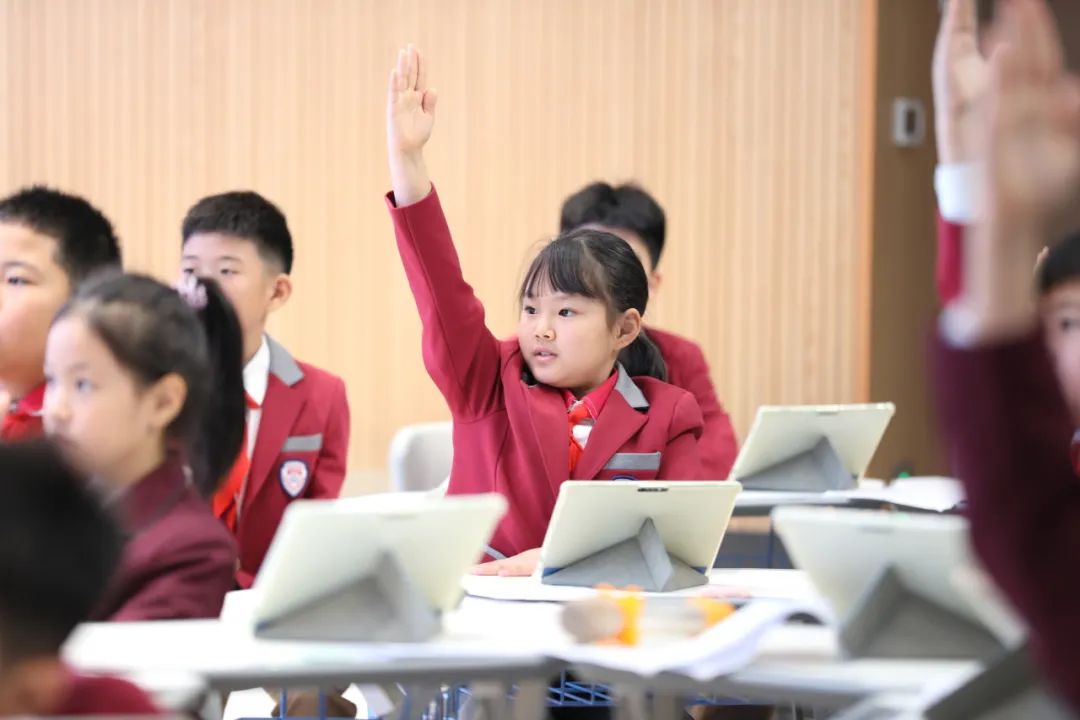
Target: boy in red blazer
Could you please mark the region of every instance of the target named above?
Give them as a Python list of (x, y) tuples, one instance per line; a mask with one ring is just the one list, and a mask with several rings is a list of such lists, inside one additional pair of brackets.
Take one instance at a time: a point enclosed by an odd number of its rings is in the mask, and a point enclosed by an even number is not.
[(76, 284), (95, 271), (121, 265), (119, 244), (109, 220), (84, 199), (35, 185), (0, 200), (0, 269), (3, 273), (0, 289), (0, 387), (7, 398), (0, 430), (0, 440), (13, 441), (42, 436), (41, 410), (44, 392), (43, 366), (46, 338), (54, 315), (70, 296)]
[(146, 715), (159, 713), (153, 702), (139, 688), (119, 678), (84, 676), (65, 666), (60, 657), (60, 647), (77, 623), (86, 620), (113, 572), (120, 553), (121, 539), (117, 526), (82, 477), (69, 468), (52, 446), (40, 440), (14, 444), (0, 444), (0, 474), (4, 479), (4, 499), (0, 506), (0, 716)]
[(656, 378), (663, 373), (663, 358), (639, 329), (648, 296), (647, 276), (627, 244), (602, 231), (580, 230), (559, 238), (542, 251), (523, 282), (518, 337), (499, 341), (486, 326), (483, 306), (464, 278), (441, 205), (426, 170), (422, 151), (433, 129), (435, 96), (426, 83), (420, 56), (412, 47), (400, 53), (388, 93), (388, 140), (393, 192), (387, 199), (402, 261), (423, 325), (423, 353), (427, 370), (445, 397), (454, 419), (454, 458), (449, 493), (500, 492), (509, 499), (509, 510), (493, 537), (491, 548), (510, 560), (490, 570), (526, 575), (535, 565), (560, 486), (568, 479), (706, 479), (697, 448), (702, 429), (701, 410), (691, 394)]
[(238, 538), (240, 561), (236, 579), (240, 588), (251, 586), (288, 503), (300, 498), (337, 498), (344, 482), (349, 436), (349, 411), (344, 382), (337, 376), (294, 359), (286, 349), (266, 334), (268, 315), (284, 305), (292, 294), (293, 241), (284, 214), (273, 204), (255, 192), (230, 192), (201, 199), (189, 210), (182, 224), (181, 274), (213, 277), (218, 281), (235, 308), (244, 334), (244, 383), (248, 396), (246, 442), (233, 468), (213, 499), (214, 512)]
[[(563, 203), (560, 219), (560, 231), (565, 233), (585, 226), (610, 232), (627, 242), (632, 248), (648, 274), (650, 294), (654, 296), (660, 288), (663, 277), (657, 266), (665, 245), (666, 219), (663, 209), (649, 193), (631, 183), (614, 187), (604, 182), (594, 182), (568, 197)], [(727, 479), (738, 452), (738, 444), (731, 420), (718, 399), (701, 346), (686, 338), (651, 326), (646, 328), (647, 335), (659, 348), (667, 367), (667, 381), (690, 392), (697, 400), (704, 416), (704, 430), (698, 446), (706, 474), (715, 479)]]
[(1050, 356), (1040, 325), (1039, 301), (1031, 286), (1030, 259), (1059, 236), (1061, 228), (1075, 225), (1075, 209), (1080, 190), (1080, 81), (1063, 70), (1062, 49), (1050, 11), (1043, 0), (1013, 0), (1002, 4), (998, 35), (1004, 45), (992, 65), (982, 111), (983, 139), (973, 147), (985, 166), (979, 207), (962, 260), (964, 286), (943, 312), (935, 353), (935, 366), (942, 421), (957, 472), (967, 490), (973, 545), (990, 573), (1029, 625), (1034, 656), (1046, 678), (1075, 711), (1080, 711), (1080, 583), (1071, 571), (1080, 550), (1080, 489), (1070, 463), (1070, 446), (1080, 401), (1080, 362)]

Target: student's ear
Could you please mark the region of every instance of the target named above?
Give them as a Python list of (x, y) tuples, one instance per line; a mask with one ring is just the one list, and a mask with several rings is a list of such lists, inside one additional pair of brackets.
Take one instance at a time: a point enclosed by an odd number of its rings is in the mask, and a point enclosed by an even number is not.
[(278, 273), (273, 280), (272, 287), (272, 293), (270, 298), (269, 311), (271, 312), (275, 311), (284, 305), (292, 295), (293, 288), (290, 276), (285, 273)]
[(642, 329), (642, 317), (637, 309), (632, 308), (627, 310), (617, 319), (615, 327), (615, 334), (616, 348), (620, 351), (628, 346), (636, 340)]
[(176, 373), (169, 373), (158, 380), (149, 388), (147, 399), (149, 403), (150, 425), (155, 429), (166, 429), (180, 413), (186, 401), (188, 390), (186, 381)]

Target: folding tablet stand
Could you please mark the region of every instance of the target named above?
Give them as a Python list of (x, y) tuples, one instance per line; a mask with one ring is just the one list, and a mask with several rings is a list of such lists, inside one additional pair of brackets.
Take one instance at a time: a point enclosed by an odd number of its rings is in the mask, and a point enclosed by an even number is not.
[(417, 590), (394, 554), (383, 552), (368, 575), (316, 598), (274, 619), (260, 623), (255, 630), (256, 637), (268, 639), (387, 642), (418, 642), (426, 640), (437, 634), (441, 627), (440, 616)]
[(872, 581), (853, 609), (842, 622), (839, 629), (840, 644), (847, 656), (854, 658), (918, 658), (987, 660), (1000, 654), (1005, 648), (996, 637), (982, 626), (907, 587), (891, 564), (884, 568)]
[(608, 584), (618, 587), (636, 586), (651, 592), (668, 592), (707, 584), (708, 578), (704, 571), (695, 568), (668, 553), (652, 519), (646, 519), (637, 534), (562, 568), (544, 571), (543, 584), (593, 587), (600, 584)]
[(827, 437), (821, 437), (811, 449), (803, 451), (747, 476), (737, 478), (745, 490), (816, 492), (830, 490), (844, 490), (856, 487), (856, 478), (848, 471), (832, 444)]
[(1029, 661), (1027, 646), (1022, 646), (1002, 654), (984, 670), (924, 711), (923, 717), (927, 720), (1010, 720), (1017, 718), (1048, 720), (1064, 720), (1073, 716), (1053, 697), (1043, 690)]

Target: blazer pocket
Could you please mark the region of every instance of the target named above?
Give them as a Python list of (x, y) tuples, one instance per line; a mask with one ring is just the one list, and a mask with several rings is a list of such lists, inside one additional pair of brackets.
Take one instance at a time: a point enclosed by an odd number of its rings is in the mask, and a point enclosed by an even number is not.
[(623, 452), (614, 454), (604, 466), (604, 470), (649, 471), (657, 472), (661, 466), (662, 452), (637, 453)]
[(281, 453), (320, 452), (323, 444), (323, 433), (315, 433), (317, 434), (291, 436), (286, 439), (281, 449)]
[(628, 481), (641, 481), (657, 479), (662, 457), (661, 451), (650, 453), (616, 453), (606, 464), (599, 474), (598, 479), (603, 480)]

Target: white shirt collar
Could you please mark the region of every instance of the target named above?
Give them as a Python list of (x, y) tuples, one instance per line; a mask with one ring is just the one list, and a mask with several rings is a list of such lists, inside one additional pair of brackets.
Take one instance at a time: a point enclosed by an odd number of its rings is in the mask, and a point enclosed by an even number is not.
[(256, 353), (246, 365), (243, 372), (244, 389), (254, 402), (261, 406), (264, 401), (267, 390), (270, 367), (270, 352), (268, 343), (264, 334), (260, 347)]

